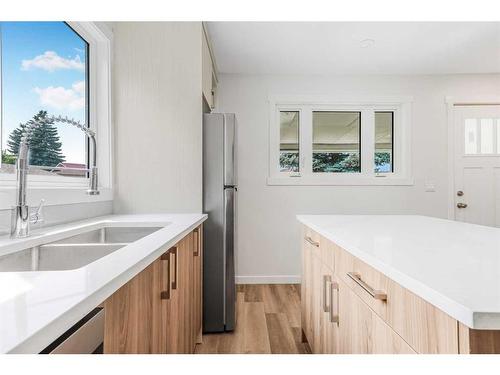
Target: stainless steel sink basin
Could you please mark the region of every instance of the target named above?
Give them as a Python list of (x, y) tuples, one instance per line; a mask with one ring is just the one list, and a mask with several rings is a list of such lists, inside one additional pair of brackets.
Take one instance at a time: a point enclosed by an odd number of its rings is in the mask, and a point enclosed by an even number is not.
[(128, 243), (136, 241), (162, 228), (160, 227), (106, 227), (86, 232), (54, 242), (55, 243)]
[(45, 271), (55, 271), (77, 269), (93, 262), (125, 246), (129, 243), (136, 241), (162, 228), (160, 227), (105, 227), (69, 237), (58, 241), (33, 247), (9, 254), (0, 257), (0, 272)]
[(70, 270), (82, 267), (99, 259), (117, 250), (126, 244), (48, 244), (24, 250), (1, 257), (0, 258), (0, 272), (44, 271)]

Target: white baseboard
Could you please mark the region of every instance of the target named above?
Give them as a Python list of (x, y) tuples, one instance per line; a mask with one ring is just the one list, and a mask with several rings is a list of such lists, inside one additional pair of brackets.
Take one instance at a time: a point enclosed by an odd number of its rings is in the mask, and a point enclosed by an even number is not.
[(235, 276), (236, 284), (301, 284), (301, 275), (276, 275), (274, 276)]

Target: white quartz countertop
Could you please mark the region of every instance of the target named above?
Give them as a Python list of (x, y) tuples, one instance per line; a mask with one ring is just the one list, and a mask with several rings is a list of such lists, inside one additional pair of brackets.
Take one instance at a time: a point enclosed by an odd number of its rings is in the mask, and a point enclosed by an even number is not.
[(296, 219), (384, 274), (388, 277), (469, 327), (476, 329), (500, 329), (500, 228), (489, 227), (423, 216), (403, 215), (299, 215)]
[(41, 244), (59, 240), (63, 238), (106, 226), (115, 226), (162, 227), (160, 230), (129, 244), (98, 260), (76, 270), (24, 272), (0, 272), (0, 353), (38, 353), (74, 324), (162, 254), (166, 248), (173, 245), (205, 220), (208, 215), (202, 214), (155, 214), (153, 215), (113, 215), (76, 222), (33, 231), (32, 236), (26, 239), (12, 240), (7, 236), (0, 237), (0, 255)]

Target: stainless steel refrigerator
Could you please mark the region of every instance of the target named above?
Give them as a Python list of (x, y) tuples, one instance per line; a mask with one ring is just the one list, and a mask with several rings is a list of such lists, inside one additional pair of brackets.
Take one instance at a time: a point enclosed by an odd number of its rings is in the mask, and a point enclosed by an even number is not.
[(204, 114), (203, 127), (203, 210), (208, 214), (208, 218), (203, 227), (204, 254), (203, 267), (203, 332), (213, 332), (232, 331), (235, 326), (235, 305), (236, 299), (234, 261), (235, 219), (236, 167), (236, 119), (234, 114), (222, 113)]

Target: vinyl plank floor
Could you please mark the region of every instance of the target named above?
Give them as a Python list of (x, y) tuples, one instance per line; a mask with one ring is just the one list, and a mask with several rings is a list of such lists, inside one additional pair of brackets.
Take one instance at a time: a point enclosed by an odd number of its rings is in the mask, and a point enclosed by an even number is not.
[(195, 353), (200, 354), (307, 354), (311, 353), (309, 345), (301, 342), (300, 313), (300, 286), (288, 284), (264, 284), (260, 285), (237, 285), (236, 322), (236, 326), (234, 332), (210, 334), (204, 334), (202, 344), (197, 344)]
[(295, 343), (292, 328), (289, 324), (287, 316), (282, 313), (268, 313), (266, 315), (267, 331), (269, 339), (271, 352), (274, 354), (298, 354), (298, 349)]

